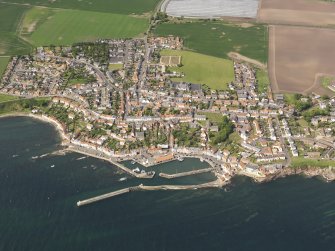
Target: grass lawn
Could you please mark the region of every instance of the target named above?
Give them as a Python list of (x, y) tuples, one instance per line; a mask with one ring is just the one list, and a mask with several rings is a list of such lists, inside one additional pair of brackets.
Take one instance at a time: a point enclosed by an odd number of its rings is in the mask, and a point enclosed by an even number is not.
[(335, 167), (335, 161), (333, 160), (314, 159), (312, 159), (301, 157), (294, 157), (292, 158), (291, 167), (294, 168), (301, 168), (312, 167), (327, 168), (330, 166)]
[(215, 21), (216, 22), (194, 21), (190, 21), (186, 23), (164, 23), (158, 26), (153, 32), (156, 35), (162, 36), (173, 35), (183, 38), (185, 47), (190, 50), (200, 53), (222, 58), (228, 58), (227, 54), (230, 52), (236, 52), (242, 55), (259, 61), (263, 63), (267, 63), (268, 53), (268, 34), (267, 27), (263, 25), (252, 25), (254, 26), (244, 28), (239, 25)]
[(112, 14), (86, 11), (70, 10), (56, 10), (52, 16), (36, 28), (36, 29), (29, 38), (34, 46), (51, 45), (49, 44), (60, 45), (69, 45), (76, 42), (95, 40), (101, 38), (127, 38), (134, 37), (146, 31), (148, 24), (148, 20), (144, 18), (133, 17), (124, 15)]
[(296, 122), (298, 122), (300, 126), (305, 128), (309, 127), (309, 126), (308, 122), (304, 119), (300, 119)]
[(109, 64), (109, 65), (108, 69), (112, 71), (117, 70), (119, 70), (123, 68), (123, 64)]
[(67, 85), (70, 86), (80, 84), (87, 84), (88, 80), (86, 79), (71, 79), (68, 83)]
[(268, 89), (270, 81), (269, 78), (267, 70), (257, 69), (256, 73), (256, 77), (258, 81), (258, 92), (261, 93), (266, 93)]
[(37, 107), (40, 108), (46, 108), (51, 100), (51, 98), (40, 98), (24, 99), (20, 99), (16, 98), (16, 99), (0, 102), (0, 115), (13, 113), (18, 112), (30, 112), (33, 108)]
[(234, 81), (234, 76), (233, 61), (205, 55), (189, 51), (167, 50), (163, 50), (160, 55), (174, 55), (182, 57), (182, 67), (171, 67), (170, 70), (173, 71), (183, 72), (186, 75), (182, 78), (177, 78), (173, 80), (179, 81), (183, 81), (208, 85), (209, 87), (214, 89), (223, 90), (227, 88), (227, 83)]
[(160, 0), (58, 0), (54, 1), (40, 0), (8, 0), (5, 2), (20, 3), (28, 3), (33, 5), (44, 6), (54, 8), (72, 9), (81, 10), (86, 10), (90, 11), (103, 12), (123, 14), (141, 14), (149, 12), (154, 10), (155, 6), (159, 3)]
[(290, 105), (294, 105), (297, 100), (296, 101), (295, 94), (287, 93), (285, 95), (284, 93), (284, 97), (287, 104), (288, 103)]
[(235, 133), (234, 131), (231, 135), (230, 133), (229, 139), (230, 141), (236, 143), (236, 144), (240, 144), (242, 141), (242, 140), (239, 134), (237, 134), (239, 133), (235, 131)]
[(198, 114), (202, 115), (206, 115), (206, 118), (212, 123), (218, 123), (222, 122), (223, 116), (221, 113), (217, 113), (205, 112), (198, 112)]
[(335, 81), (335, 77), (327, 76), (323, 76), (322, 78), (321, 76), (320, 82), (321, 80), (321, 85), (329, 90), (331, 89), (328, 89), (328, 86), (330, 85)]
[(29, 9), (29, 7), (12, 5), (8, 4), (0, 3), (0, 55), (8, 55), (25, 54), (31, 52), (31, 45), (18, 37), (17, 32), (18, 26), (25, 11)]
[(0, 103), (11, 101), (19, 99), (18, 97), (10, 95), (2, 94), (0, 94)]
[(6, 69), (9, 61), (11, 59), (8, 57), (0, 57), (0, 79), (2, 75)]

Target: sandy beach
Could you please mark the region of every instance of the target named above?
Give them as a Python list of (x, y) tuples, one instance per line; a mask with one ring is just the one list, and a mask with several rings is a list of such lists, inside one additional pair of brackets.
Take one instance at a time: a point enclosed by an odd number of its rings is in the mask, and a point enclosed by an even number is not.
[(59, 134), (62, 140), (62, 145), (66, 145), (69, 143), (70, 139), (68, 135), (67, 136), (61, 124), (56, 120), (51, 118), (44, 115), (38, 115), (30, 113), (12, 113), (10, 114), (0, 115), (0, 120), (1, 118), (12, 117), (29, 117), (34, 118), (39, 120), (50, 124), (53, 125), (56, 130)]

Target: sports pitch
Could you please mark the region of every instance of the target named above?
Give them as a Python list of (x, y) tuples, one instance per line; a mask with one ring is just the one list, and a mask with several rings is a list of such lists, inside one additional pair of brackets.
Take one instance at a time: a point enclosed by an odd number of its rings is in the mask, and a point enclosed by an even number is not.
[(178, 66), (181, 62), (181, 56), (161, 56), (160, 60), (160, 64), (167, 66)]
[(170, 67), (169, 70), (178, 72), (186, 74), (183, 78), (176, 78), (172, 80), (177, 81), (182, 81), (196, 83), (201, 84), (205, 84), (211, 88), (219, 90), (223, 90), (227, 88), (227, 84), (234, 81), (234, 74), (233, 61), (219, 58), (188, 51), (169, 50), (165, 50), (160, 53), (164, 56), (180, 56), (182, 60), (182, 67)]

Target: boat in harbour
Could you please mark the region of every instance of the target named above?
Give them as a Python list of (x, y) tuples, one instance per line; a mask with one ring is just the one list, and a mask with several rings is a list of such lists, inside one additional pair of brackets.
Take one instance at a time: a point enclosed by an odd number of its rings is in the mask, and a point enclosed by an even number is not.
[(184, 158), (180, 157), (178, 157), (177, 160), (181, 162), (184, 161)]

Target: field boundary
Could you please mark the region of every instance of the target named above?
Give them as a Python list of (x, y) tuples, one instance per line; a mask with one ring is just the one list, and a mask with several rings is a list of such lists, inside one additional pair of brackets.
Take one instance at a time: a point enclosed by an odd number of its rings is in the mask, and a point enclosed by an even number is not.
[(254, 65), (258, 67), (259, 68), (263, 69), (267, 69), (267, 65), (260, 62), (260, 61), (253, 59), (247, 57), (240, 54), (236, 52), (229, 52), (228, 55), (230, 59), (238, 61), (243, 61)]

